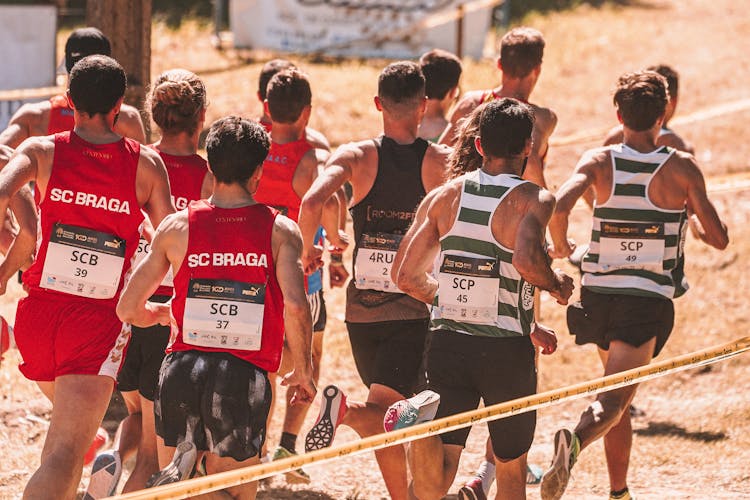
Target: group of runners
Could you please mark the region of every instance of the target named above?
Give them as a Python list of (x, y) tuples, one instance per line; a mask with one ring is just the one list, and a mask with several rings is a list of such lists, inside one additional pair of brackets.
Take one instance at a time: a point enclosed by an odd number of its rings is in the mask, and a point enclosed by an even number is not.
[[(211, 123), (206, 140), (207, 161), (197, 153), (205, 123), (207, 90), (197, 75), (181, 68), (162, 73), (151, 86), (147, 106), (161, 139), (146, 147), (139, 111), (122, 104), (127, 81), (102, 32), (89, 28), (74, 31), (65, 47), (69, 91), (46, 102), (22, 107), (1, 135), (0, 212), (4, 216), (0, 292), (20, 268), (28, 295), (18, 302), (14, 338), (23, 359), (20, 369), (51, 400), (53, 409), (39, 467), (26, 486), (24, 498), (74, 498), (88, 454), (94, 465), (85, 498), (102, 498), (116, 492), (124, 461), (136, 456), (124, 492), (296, 455), (305, 415), (316, 397), (326, 318), (322, 269), (325, 257), (331, 287), (346, 287), (345, 319), (357, 372), (369, 390), (366, 401), (352, 401), (334, 384), (321, 390), (319, 416), (304, 437), (305, 452), (329, 446), (342, 423), (364, 437), (536, 393), (538, 352), (548, 356), (558, 348), (555, 332), (537, 322), (540, 289), (568, 308), (568, 326), (579, 344), (597, 344), (605, 375), (648, 364), (663, 348), (675, 321), (672, 300), (686, 292), (683, 249), (688, 227), (697, 238), (721, 250), (728, 245), (727, 230), (707, 197), (704, 180), (687, 144), (666, 126), (677, 102), (677, 75), (667, 66), (625, 74), (617, 81), (614, 102), (621, 125), (609, 134), (606, 146), (585, 152), (569, 179), (554, 195), (545, 188), (544, 162), (557, 119), (552, 110), (528, 103), (541, 71), (545, 40), (532, 28), (515, 28), (502, 37), (498, 66), (502, 80), (496, 89), (467, 92), (456, 104), (462, 62), (447, 51), (432, 50), (417, 62), (397, 61), (382, 70), (374, 103), (382, 118), (383, 134), (330, 149), (325, 136), (309, 127), (312, 97), (310, 79), (290, 61), (272, 60), (263, 67), (257, 91), (265, 112), (257, 119), (229, 116)], [(542, 498), (561, 498), (580, 451), (603, 436), (613, 499), (629, 499), (627, 474), (632, 435), (629, 410), (636, 386), (601, 393), (584, 411), (575, 428), (556, 430), (551, 467), (543, 475), (526, 462), (537, 424), (534, 411), (490, 422), (484, 462), (459, 492), (460, 499), (485, 499), (495, 478), (498, 498), (525, 498), (526, 483), (541, 481)], [(389, 496), (395, 499), (440, 499), (453, 484), (469, 428), (374, 452)], [(593, 206), (591, 241), (581, 254), (581, 301), (569, 305), (575, 280), (551, 266), (553, 259), (569, 258), (577, 248), (567, 236), (569, 213), (582, 196)], [(122, 392), (130, 415), (121, 423), (113, 448), (91, 456), (114, 387)], [(285, 400), (283, 430), (272, 453), (265, 437), (275, 399)], [(255, 498), (256, 482), (204, 495), (208, 498)], [(351, 215), (354, 247), (350, 278), (345, 261), (347, 209)], [(301, 468), (286, 475), (291, 483), (311, 481)], [(277, 395), (276, 373), (287, 390), (284, 397)]]

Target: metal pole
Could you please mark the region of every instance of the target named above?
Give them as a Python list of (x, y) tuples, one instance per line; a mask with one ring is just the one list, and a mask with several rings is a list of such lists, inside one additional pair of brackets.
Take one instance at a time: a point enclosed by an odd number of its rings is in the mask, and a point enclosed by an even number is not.
[(455, 53), (459, 59), (463, 57), (463, 48), (464, 16), (464, 7), (463, 3), (457, 6), (456, 31), (456, 48)]

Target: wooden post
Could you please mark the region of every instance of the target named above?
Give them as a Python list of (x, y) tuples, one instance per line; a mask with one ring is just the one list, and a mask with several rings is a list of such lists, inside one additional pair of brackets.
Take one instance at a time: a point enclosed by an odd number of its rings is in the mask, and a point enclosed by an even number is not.
[(462, 3), (457, 6), (456, 31), (456, 48), (455, 53), (460, 60), (463, 56), (464, 22), (464, 4)]
[(146, 140), (150, 140), (150, 122), (143, 112), (147, 89), (150, 83), (151, 35), (151, 22), (152, 0), (88, 0), (86, 4), (86, 20), (88, 25), (99, 28), (110, 40), (112, 48), (112, 55), (124, 68), (127, 74), (128, 86), (125, 98), (125, 102), (141, 110), (146, 131)]

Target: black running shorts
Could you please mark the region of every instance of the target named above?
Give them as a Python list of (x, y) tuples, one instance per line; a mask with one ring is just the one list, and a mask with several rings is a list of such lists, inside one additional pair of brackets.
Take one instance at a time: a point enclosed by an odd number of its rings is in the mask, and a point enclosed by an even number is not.
[(674, 323), (674, 307), (671, 299), (620, 294), (602, 294), (584, 287), (581, 292), (581, 302), (568, 306), (567, 319), (569, 332), (576, 336), (576, 343), (580, 345), (592, 343), (607, 351), (612, 340), (619, 340), (637, 348), (655, 337), (654, 358), (660, 353), (671, 333)]
[(346, 323), (356, 367), (363, 382), (368, 388), (373, 384), (386, 385), (406, 397), (412, 396), (419, 379), (419, 374), (425, 347), (425, 341), (428, 330), (429, 319), (402, 321), (389, 321), (373, 323)]
[[(125, 358), (117, 379), (117, 387), (120, 392), (138, 391), (145, 398), (151, 401), (155, 398), (160, 368), (165, 355), (165, 351), (170, 335), (170, 327), (157, 324), (147, 328), (131, 327), (131, 337)], [(165, 303), (172, 297), (159, 295), (150, 297), (150, 302)]]
[(313, 332), (323, 332), (325, 329), (327, 321), (327, 311), (322, 289), (314, 293), (307, 295), (308, 304), (309, 304), (311, 312), (313, 327)]
[(265, 371), (230, 354), (218, 352), (191, 351), (172, 352), (164, 359), (159, 378), (159, 387), (154, 407), (157, 433), (168, 446), (174, 447), (186, 439), (192, 439), (198, 451), (208, 451), (222, 457), (230, 457), (238, 461), (243, 461), (258, 455), (266, 438), (266, 423), (271, 401), (271, 386)]
[[(440, 403), (435, 419), (477, 409), (481, 398), (487, 406), (535, 394), (537, 382), (534, 348), (529, 336), (500, 338), (473, 336), (445, 330), (434, 330), (427, 355), (427, 374), (429, 388), (440, 395)], [(536, 424), (536, 411), (525, 413), (488, 422), (488, 427), (494, 453), (499, 459), (510, 460), (520, 457), (529, 450), (532, 443)], [(464, 446), (471, 428), (440, 434), (443, 444)]]

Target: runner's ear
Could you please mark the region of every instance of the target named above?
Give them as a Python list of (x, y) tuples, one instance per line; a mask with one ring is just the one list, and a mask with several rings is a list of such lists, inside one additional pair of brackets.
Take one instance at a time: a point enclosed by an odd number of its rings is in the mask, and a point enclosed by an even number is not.
[(619, 123), (622, 124), (623, 124), (623, 120), (621, 114), (618, 107), (617, 109), (616, 107), (616, 115)]
[(263, 102), (263, 106), (264, 114), (270, 117), (271, 115), (267, 98), (266, 100), (261, 101)]
[(70, 108), (75, 109), (75, 107), (69, 90), (67, 90), (65, 94), (65, 97)]
[(481, 145), (481, 139), (478, 137), (476, 137), (474, 141), (474, 145), (478, 153), (483, 157), (485, 156)]
[(377, 110), (381, 112), (383, 111), (382, 103), (379, 97), (375, 95), (374, 99), (374, 103)]

